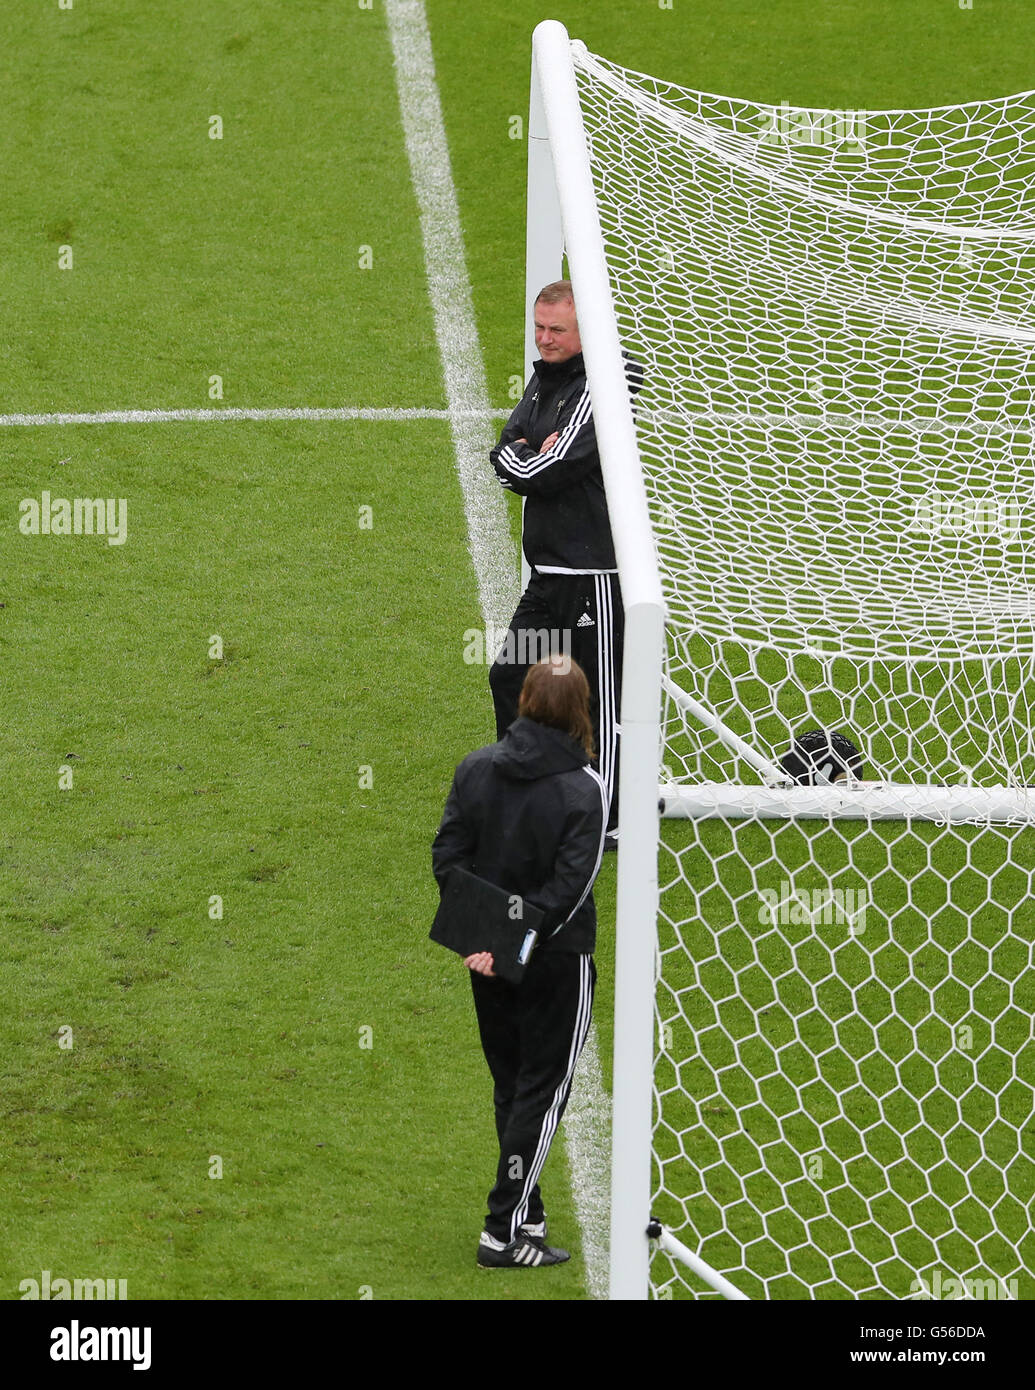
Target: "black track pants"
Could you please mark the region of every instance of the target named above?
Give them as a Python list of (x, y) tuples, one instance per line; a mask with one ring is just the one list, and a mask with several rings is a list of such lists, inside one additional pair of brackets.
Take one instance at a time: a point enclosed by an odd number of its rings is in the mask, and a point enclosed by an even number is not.
[(520, 986), (472, 972), (472, 985), (482, 1045), (493, 1078), (496, 1126), (500, 1152), (495, 1184), (489, 1196), (485, 1231), (508, 1244), (523, 1223), (544, 1220), (538, 1180), (568, 1099), (575, 1065), (584, 1044), (590, 1022), (596, 974), (591, 955), (546, 951), (533, 957)]
[(529, 666), (556, 651), (570, 655), (586, 673), (591, 693), (591, 711), (600, 774), (610, 798), (609, 829), (617, 826), (618, 790), (619, 724), (624, 618), (618, 576), (605, 574), (565, 575), (533, 573), (510, 624), (508, 636), (489, 673), (499, 740), (517, 717), (519, 693)]

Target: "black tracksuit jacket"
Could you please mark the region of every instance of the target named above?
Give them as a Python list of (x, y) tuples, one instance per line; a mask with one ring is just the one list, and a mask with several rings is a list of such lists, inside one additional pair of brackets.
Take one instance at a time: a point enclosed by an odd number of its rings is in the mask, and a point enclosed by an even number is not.
[(518, 896), (546, 913), (537, 950), (591, 953), (595, 948), (596, 914), (591, 888), (601, 863), (607, 817), (606, 793), (600, 776), (590, 767), (586, 751), (569, 734), (520, 716), (499, 742), (471, 753), (459, 764), (432, 849), (433, 871), (442, 889), (450, 869), (457, 865)]
[[(534, 362), (534, 374), (489, 456), (502, 486), (526, 498), (523, 527), (523, 550), (530, 567), (543, 573), (584, 573), (616, 571), (616, 563), (584, 362), (581, 353), (561, 363)], [(631, 393), (638, 391), (643, 379), (642, 367), (627, 358), (626, 373)], [(538, 452), (545, 438), (558, 431), (560, 437), (547, 452)]]

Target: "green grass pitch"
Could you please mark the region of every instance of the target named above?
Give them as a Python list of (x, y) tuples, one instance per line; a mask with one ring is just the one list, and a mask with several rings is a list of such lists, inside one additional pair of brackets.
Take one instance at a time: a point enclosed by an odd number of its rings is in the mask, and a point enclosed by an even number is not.
[[(0, 429), (0, 919), (0, 1299), (39, 1275), (126, 1278), (131, 1299), (573, 1299), (587, 1296), (578, 1232), (560, 1140), (544, 1179), (553, 1223), (573, 1262), (548, 1274), (483, 1275), (473, 1252), (495, 1159), (490, 1091), (463, 972), (425, 941), (435, 901), (428, 851), (455, 762), (493, 734), (485, 668), (463, 664), (463, 631), (481, 623), (449, 433), (442, 421), (6, 426)], [(120, 0), (49, 1), (0, 13), (4, 210), (0, 222), (4, 413), (243, 406), (445, 406), (445, 397), (382, 2), (231, 0), (214, 7)], [(1019, 1), (961, 11), (949, 0), (801, 5), (795, 0), (558, 1), (549, 11), (593, 49), (625, 65), (709, 90), (843, 108), (934, 103), (1023, 89), (1035, 20)], [(525, 148), (510, 119), (526, 113), (530, 33), (545, 10), (531, 0), (426, 4), (492, 402), (502, 409), (521, 366)], [(43, 492), (128, 499), (128, 541), (19, 534), (19, 504)], [(614, 866), (600, 878), (599, 1043), (609, 1069)]]

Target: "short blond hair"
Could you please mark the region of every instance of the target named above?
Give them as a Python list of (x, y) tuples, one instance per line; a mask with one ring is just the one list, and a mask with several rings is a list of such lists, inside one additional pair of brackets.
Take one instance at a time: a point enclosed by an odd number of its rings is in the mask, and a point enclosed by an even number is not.
[(559, 280), (544, 287), (536, 297), (535, 304), (542, 302), (549, 304), (555, 304), (569, 301), (574, 305), (574, 298), (570, 280)]

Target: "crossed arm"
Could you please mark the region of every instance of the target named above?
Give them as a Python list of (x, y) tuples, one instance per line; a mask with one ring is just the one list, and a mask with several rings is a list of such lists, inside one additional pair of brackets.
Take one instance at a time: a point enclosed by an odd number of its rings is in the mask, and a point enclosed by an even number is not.
[[(559, 432), (554, 432), (545, 439), (539, 450), (540, 454), (545, 453), (555, 444), (559, 437)], [(514, 443), (527, 445), (527, 440), (522, 438), (515, 441)]]

